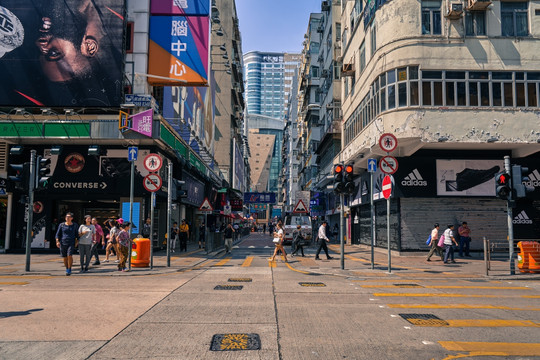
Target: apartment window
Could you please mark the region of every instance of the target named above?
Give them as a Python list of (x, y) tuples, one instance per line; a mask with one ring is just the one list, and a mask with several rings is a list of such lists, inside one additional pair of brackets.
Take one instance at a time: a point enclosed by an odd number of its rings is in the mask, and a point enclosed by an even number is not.
[(501, 18), (502, 36), (528, 36), (528, 2), (501, 2)]
[(424, 0), (422, 3), (422, 34), (441, 35), (441, 1), (428, 0)]
[(360, 47), (360, 69), (359, 73), (362, 73), (366, 65), (365, 48), (365, 43), (363, 42)]
[(466, 35), (471, 36), (477, 36), (486, 35), (485, 11), (468, 11), (465, 15)]
[(371, 57), (373, 57), (375, 52), (376, 52), (377, 47), (376, 46), (376, 26), (375, 22), (373, 22), (371, 28), (371, 43), (370, 41), (371, 49)]

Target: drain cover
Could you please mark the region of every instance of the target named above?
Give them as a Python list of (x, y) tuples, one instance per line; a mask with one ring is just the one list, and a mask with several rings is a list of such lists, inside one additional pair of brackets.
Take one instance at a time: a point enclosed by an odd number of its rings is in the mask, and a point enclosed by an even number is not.
[(231, 282), (252, 282), (252, 278), (229, 278), (228, 281)]
[(243, 287), (243, 285), (218, 285), (213, 289), (216, 290), (241, 290)]
[(319, 282), (301, 282), (299, 283), (301, 286), (310, 287), (324, 287), (327, 286), (323, 283)]
[(249, 350), (260, 350), (261, 346), (261, 343), (259, 335), (254, 333), (244, 334), (246, 333), (238, 333), (234, 334), (217, 334), (213, 336), (210, 351), (226, 351)]
[(394, 286), (402, 288), (423, 288), (423, 286), (416, 284), (409, 284), (402, 283), (398, 284), (393, 284)]
[(402, 318), (406, 320), (412, 324), (418, 326), (439, 326), (437, 327), (449, 326), (449, 323), (442, 319), (432, 314), (399, 314)]

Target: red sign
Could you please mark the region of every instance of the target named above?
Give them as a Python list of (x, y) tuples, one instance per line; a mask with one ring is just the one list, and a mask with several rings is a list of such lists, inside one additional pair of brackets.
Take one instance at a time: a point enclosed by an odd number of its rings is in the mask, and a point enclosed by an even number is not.
[(384, 177), (382, 184), (382, 192), (385, 199), (389, 199), (391, 197), (392, 189), (392, 183), (391, 176), (388, 175)]
[(157, 174), (148, 174), (143, 180), (143, 185), (146, 190), (150, 192), (156, 192), (160, 189), (162, 185), (162, 181), (161, 177)]
[(379, 144), (382, 150), (386, 151), (387, 152), (391, 152), (395, 150), (397, 146), (397, 139), (393, 134), (389, 133), (384, 133), (386, 134), (382, 134), (379, 140)]
[(391, 156), (383, 156), (380, 162), (380, 167), (382, 172), (386, 174), (392, 174), (396, 172), (398, 168), (398, 163), (397, 159)]
[(145, 157), (145, 158), (143, 163), (145, 168), (150, 172), (157, 172), (162, 166), (163, 161), (162, 160), (161, 156), (157, 154), (150, 154)]

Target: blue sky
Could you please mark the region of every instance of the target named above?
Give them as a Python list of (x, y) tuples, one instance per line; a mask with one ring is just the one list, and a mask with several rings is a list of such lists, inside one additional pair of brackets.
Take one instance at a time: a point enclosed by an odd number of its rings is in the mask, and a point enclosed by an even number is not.
[(320, 12), (321, 6), (321, 0), (236, 0), (237, 11), (242, 39), (242, 48), (244, 53), (251, 51), (282, 52), (294, 52), (299, 53), (302, 49), (303, 36), (306, 32), (310, 13), (316, 12)]

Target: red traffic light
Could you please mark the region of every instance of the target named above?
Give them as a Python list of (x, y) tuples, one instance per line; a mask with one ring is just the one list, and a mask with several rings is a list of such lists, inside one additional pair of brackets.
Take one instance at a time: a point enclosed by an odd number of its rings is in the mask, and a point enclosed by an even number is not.
[(343, 165), (339, 164), (337, 165), (335, 165), (334, 169), (334, 173), (337, 174), (342, 173), (343, 171)]
[(497, 180), (498, 180), (498, 183), (502, 185), (508, 185), (509, 175), (504, 173), (502, 174), (500, 174)]
[(347, 165), (345, 168), (345, 172), (349, 174), (352, 174), (354, 169), (353, 170), (353, 166), (351, 165)]

